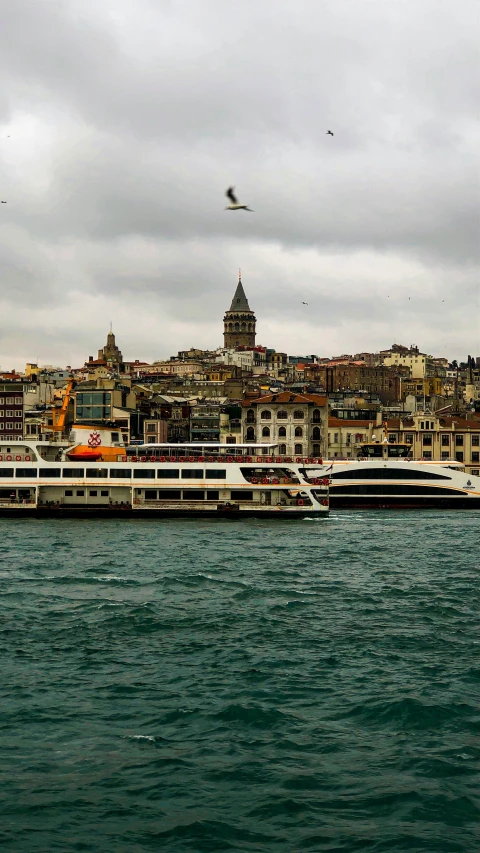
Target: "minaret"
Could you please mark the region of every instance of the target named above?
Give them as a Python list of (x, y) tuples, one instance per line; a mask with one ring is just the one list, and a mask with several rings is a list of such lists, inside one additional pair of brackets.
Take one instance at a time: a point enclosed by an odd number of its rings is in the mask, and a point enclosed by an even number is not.
[(239, 269), (239, 277), (237, 287), (229, 310), (226, 311), (224, 318), (224, 344), (225, 348), (234, 348), (238, 346), (255, 347), (256, 323), (256, 318), (254, 312), (250, 309), (247, 298), (244, 291), (241, 279), (241, 272)]

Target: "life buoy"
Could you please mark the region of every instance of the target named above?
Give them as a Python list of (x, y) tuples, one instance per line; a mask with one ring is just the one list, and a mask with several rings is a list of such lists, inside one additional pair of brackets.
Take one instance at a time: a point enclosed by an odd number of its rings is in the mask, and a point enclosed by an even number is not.
[(287, 457), (286, 456), (285, 461), (289, 463), (292, 462), (292, 458), (291, 457)]
[(141, 462), (145, 462), (147, 461), (147, 457), (146, 456), (142, 456), (140, 460)]
[(314, 485), (320, 485), (320, 479), (316, 478), (315, 477), (312, 481)]
[(138, 461), (138, 457), (137, 456), (133, 456), (131, 457), (132, 461), (132, 462), (136, 462)]
[(319, 502), (324, 506), (328, 506), (329, 501), (327, 500), (329, 499), (323, 499)]
[(302, 461), (302, 457), (296, 457), (295, 461), (298, 463), (301, 463)]
[(228, 463), (232, 463), (234, 462), (234, 458), (232, 456), (228, 456), (226, 460)]
[(268, 484), (268, 478), (263, 478), (262, 480), (262, 484)]
[(257, 463), (261, 463), (263, 461), (263, 457), (261, 457), (257, 456), (256, 459)]
[(124, 462), (128, 461), (128, 457), (126, 456), (122, 456), (121, 459), (122, 462)]
[(203, 462), (205, 461), (205, 457), (204, 456), (200, 456), (199, 458), (198, 456), (198, 460), (199, 462)]
[(323, 460), (321, 456), (318, 460), (318, 464), (323, 464)]
[(258, 482), (259, 482), (257, 477), (252, 477), (251, 481), (253, 485), (254, 484), (258, 484)]
[(151, 456), (149, 459), (150, 462), (156, 463), (158, 459), (156, 456)]
[(215, 457), (211, 456), (209, 456), (207, 460), (209, 462), (213, 462), (215, 461)]
[(181, 456), (180, 458), (179, 456), (179, 462), (185, 462), (185, 457)]
[(323, 478), (322, 480), (322, 484), (325, 486), (329, 485), (329, 479), (327, 478)]
[(189, 456), (188, 459), (189, 462), (191, 463), (195, 462), (195, 457), (193, 456)]
[(297, 500), (297, 505), (299, 506), (303, 506), (305, 504), (304, 500), (300, 498), (300, 499)]
[(281, 463), (282, 461), (282, 457), (278, 456), (275, 461), (278, 463)]
[(252, 457), (248, 456), (247, 456), (245, 461), (248, 463), (252, 463), (253, 459)]
[(31, 461), (31, 459), (30, 455), (26, 455), (24, 458), (25, 461)]
[(277, 478), (273, 478), (272, 481), (273, 484), (279, 484), (279, 479)]
[(20, 460), (21, 462), (22, 457), (20, 455), (16, 455), (15, 457), (15, 461), (19, 462)]
[(6, 461), (12, 461), (12, 457), (11, 455), (7, 455), (6, 457)]
[(265, 461), (269, 463), (272, 463), (273, 461), (273, 457), (266, 457)]
[(164, 456), (160, 456), (159, 459), (159, 461), (163, 463), (164, 462), (166, 462), (166, 457)]
[(170, 462), (175, 462), (176, 460), (177, 459), (173, 456), (170, 456), (169, 459)]
[(4, 455), (0, 454), (0, 461), (3, 461), (3, 456)]

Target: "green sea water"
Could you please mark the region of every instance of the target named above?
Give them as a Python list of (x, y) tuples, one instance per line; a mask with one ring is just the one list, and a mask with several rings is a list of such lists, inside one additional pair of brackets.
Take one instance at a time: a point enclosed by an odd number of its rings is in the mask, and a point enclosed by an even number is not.
[(479, 513), (435, 512), (333, 512), (328, 520), (61, 520), (1, 519), (0, 586), (0, 848), (3, 853), (117, 853), (237, 851), (292, 853), (303, 851), (423, 851), (473, 853), (480, 850), (480, 676)]

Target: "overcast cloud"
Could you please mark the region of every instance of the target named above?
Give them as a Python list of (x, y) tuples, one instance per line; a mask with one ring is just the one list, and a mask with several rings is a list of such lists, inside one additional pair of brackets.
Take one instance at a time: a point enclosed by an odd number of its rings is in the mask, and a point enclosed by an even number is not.
[[(0, 36), (0, 197), (9, 203), (0, 206), (0, 365), (3, 370), (23, 367), (26, 360), (77, 366), (104, 344), (110, 320), (125, 358), (153, 360), (193, 345), (214, 348), (222, 343), (223, 313), (231, 302), (239, 266), (250, 305), (257, 313), (257, 342), (291, 353), (330, 355), (384, 348), (393, 342), (414, 343), (436, 355), (464, 359), (469, 352), (480, 356), (480, 161), (480, 8), (477, 0), (281, 0), (58, 0), (3, 0)], [(232, 182), (255, 213), (225, 212), (224, 190)]]

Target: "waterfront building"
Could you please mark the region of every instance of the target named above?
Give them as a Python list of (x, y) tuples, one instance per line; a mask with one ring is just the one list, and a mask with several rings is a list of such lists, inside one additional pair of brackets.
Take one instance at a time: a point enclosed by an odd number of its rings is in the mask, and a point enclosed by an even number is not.
[(17, 441), (23, 437), (24, 429), (24, 388), (22, 382), (8, 381), (6, 382), (0, 382), (0, 435), (3, 441)]
[(242, 406), (243, 443), (278, 443), (278, 452), (282, 455), (317, 457), (326, 455), (328, 419), (328, 400), (326, 396), (314, 394), (298, 394), (285, 391), (279, 393), (269, 394), (253, 399), (245, 399)]

